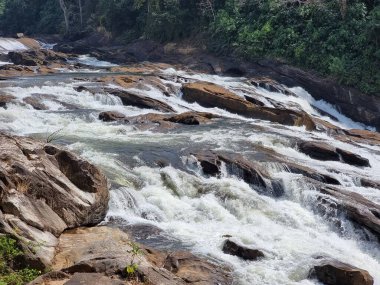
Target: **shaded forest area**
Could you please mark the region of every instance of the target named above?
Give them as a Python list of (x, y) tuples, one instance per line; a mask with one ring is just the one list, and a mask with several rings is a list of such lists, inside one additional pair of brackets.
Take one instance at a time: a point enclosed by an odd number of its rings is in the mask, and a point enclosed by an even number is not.
[(277, 59), (300, 67), (314, 70), (323, 75), (331, 77), (343, 84), (356, 87), (366, 93), (380, 94), (380, 0), (216, 0), (38, 0), (0, 0), (0, 31), (5, 35), (13, 35), (19, 31), (30, 35), (37, 34), (62, 34), (70, 38), (94, 32), (100, 32), (119, 42), (128, 43), (141, 38), (150, 39), (162, 42), (177, 41), (190, 38), (201, 40), (213, 53), (232, 55), (250, 60), (262, 58)]

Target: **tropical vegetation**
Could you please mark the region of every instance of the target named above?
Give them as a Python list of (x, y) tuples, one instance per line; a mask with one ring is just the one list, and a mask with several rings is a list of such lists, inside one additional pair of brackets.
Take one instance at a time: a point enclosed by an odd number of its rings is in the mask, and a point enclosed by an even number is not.
[(380, 93), (380, 0), (192, 0), (9, 0), (0, 0), (0, 30), (5, 34), (14, 34), (18, 32), (29, 34), (47, 34), (60, 33), (72, 38), (94, 31), (106, 33), (113, 39), (127, 43), (142, 38), (165, 42), (196, 38), (206, 44), (209, 49), (218, 54), (231, 54), (251, 60), (262, 58), (276, 59), (301, 67), (314, 70), (323, 75), (329, 76), (344, 84), (356, 87), (367, 93)]

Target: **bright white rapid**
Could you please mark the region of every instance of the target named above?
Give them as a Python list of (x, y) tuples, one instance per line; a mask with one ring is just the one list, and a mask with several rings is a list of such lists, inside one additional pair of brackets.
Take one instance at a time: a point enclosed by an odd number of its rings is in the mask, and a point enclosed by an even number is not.
[[(344, 220), (339, 233), (326, 218), (314, 212), (319, 192), (302, 175), (289, 173), (281, 164), (266, 162), (260, 163), (272, 176), (282, 180), (286, 194), (279, 198), (259, 194), (244, 181), (225, 172), (221, 177), (206, 177), (202, 172), (195, 158), (190, 155), (184, 155), (186, 149), (211, 149), (240, 153), (249, 158), (252, 146), (266, 147), (289, 160), (309, 167), (320, 173), (329, 174), (340, 182), (345, 190), (359, 193), (373, 202), (380, 203), (380, 193), (378, 189), (360, 186), (358, 176), (380, 181), (380, 146), (355, 145), (336, 140), (322, 132), (308, 132), (302, 127), (284, 126), (266, 121), (245, 118), (217, 108), (206, 108), (182, 101), (180, 91), (174, 96), (165, 96), (162, 90), (149, 85), (134, 91), (168, 103), (177, 113), (190, 110), (211, 112), (225, 117), (214, 124), (203, 126), (188, 126), (168, 132), (140, 130), (133, 125), (101, 122), (97, 117), (101, 111), (117, 111), (129, 116), (139, 115), (157, 111), (123, 105), (119, 98), (106, 94), (75, 91), (74, 87), (85, 84), (80, 78), (75, 80), (62, 74), (36, 79), (17, 79), (0, 84), (2, 91), (17, 98), (4, 109), (0, 107), (0, 129), (19, 135), (28, 135), (44, 138), (49, 134), (59, 130), (57, 142), (67, 145), (70, 149), (79, 153), (103, 169), (112, 183), (110, 207), (106, 220), (116, 220), (123, 224), (152, 224), (162, 229), (188, 246), (192, 251), (229, 264), (234, 270), (235, 284), (243, 285), (258, 284), (279, 285), (302, 284), (318, 284), (316, 280), (308, 279), (308, 272), (316, 262), (315, 256), (329, 256), (367, 270), (374, 277), (375, 285), (380, 285), (380, 248), (377, 242), (363, 237), (363, 233), (356, 230), (350, 222)], [(179, 76), (188, 80), (205, 80), (224, 86), (239, 95), (258, 93), (267, 106), (273, 107), (274, 101), (296, 109), (301, 109), (343, 128), (367, 128), (341, 114), (327, 103), (314, 100), (303, 88), (293, 88), (296, 97), (255, 87), (247, 83), (245, 79), (195, 74), (169, 69), (159, 72), (164, 76), (160, 79), (163, 84), (170, 84), (179, 90), (181, 82), (169, 78)], [(369, 160), (371, 167), (360, 168), (339, 162), (328, 162), (316, 160), (300, 152), (292, 145), (291, 139), (307, 140), (319, 140), (358, 154)], [(267, 257), (259, 261), (249, 262), (223, 253), (221, 249), (227, 235), (247, 246), (261, 249)], [(38, 97), (48, 110), (36, 110), (22, 101), (29, 96)], [(169, 162), (167, 166), (159, 167), (155, 162), (162, 159)], [(325, 114), (333, 115), (338, 121)]]
[(0, 38), (0, 54), (9, 53), (7, 52), (14, 51), (18, 51), (27, 50), (28, 48), (23, 44), (16, 39), (10, 38)]

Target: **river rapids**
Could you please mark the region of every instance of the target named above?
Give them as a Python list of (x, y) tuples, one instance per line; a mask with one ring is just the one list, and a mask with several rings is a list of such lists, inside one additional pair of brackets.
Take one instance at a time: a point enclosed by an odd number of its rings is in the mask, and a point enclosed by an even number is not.
[[(343, 216), (337, 226), (335, 210), (321, 214), (318, 210), (321, 195), (316, 186), (302, 175), (291, 172), (283, 163), (264, 158), (269, 153), (274, 153), (285, 161), (294, 162), (308, 167), (317, 173), (328, 175), (339, 181), (341, 189), (358, 194), (375, 203), (380, 204), (380, 189), (362, 186), (359, 179), (364, 178), (380, 181), (380, 146), (360, 143), (355, 144), (336, 139), (324, 132), (308, 131), (303, 127), (287, 126), (263, 120), (249, 119), (218, 108), (206, 108), (183, 100), (180, 89), (182, 84), (199, 80), (215, 83), (243, 97), (249, 93), (259, 94), (266, 107), (274, 107), (278, 104), (306, 112), (312, 116), (320, 118), (343, 129), (374, 129), (351, 120), (325, 101), (318, 101), (300, 87), (289, 88), (293, 96), (249, 84), (246, 78), (227, 77), (186, 72), (172, 68), (164, 68), (148, 74), (139, 74), (144, 78), (152, 77), (174, 90), (171, 96), (156, 86), (142, 80), (141, 86), (129, 91), (163, 101), (178, 113), (189, 111), (208, 112), (220, 116), (214, 123), (196, 126), (185, 126), (167, 131), (160, 131), (150, 128), (139, 128), (132, 124), (100, 121), (99, 112), (116, 111), (128, 117), (161, 112), (124, 105), (119, 97), (103, 92), (78, 91), (77, 86), (97, 86), (96, 77), (113, 75), (97, 68), (111, 66), (106, 62), (99, 62), (94, 58), (82, 56), (78, 61), (92, 66), (90, 72), (83, 70), (75, 73), (63, 71), (53, 75), (15, 78), (0, 82), (0, 90), (16, 98), (5, 108), (0, 108), (0, 130), (14, 134), (45, 139), (53, 134), (54, 143), (63, 144), (103, 169), (111, 184), (111, 198), (105, 223), (127, 226), (147, 224), (160, 228), (171, 242), (163, 243), (153, 237), (144, 239), (146, 243), (159, 247), (182, 247), (216, 262), (223, 262), (232, 267), (235, 283), (240, 285), (259, 284), (278, 285), (305, 284), (319, 284), (316, 280), (308, 279), (308, 274), (318, 256), (328, 256), (367, 270), (373, 276), (376, 285), (380, 285), (380, 246), (372, 233), (360, 229)], [(207, 150), (240, 154), (249, 160), (254, 160), (272, 177), (281, 183), (283, 191), (282, 195), (270, 195), (247, 183), (238, 174), (227, 171), (227, 166), (222, 164), (221, 175), (215, 177), (204, 174), (199, 162), (192, 153)], [(358, 167), (338, 161), (320, 161), (300, 152), (293, 142), (298, 141), (321, 141), (357, 154), (369, 161), (371, 167)], [(226, 236), (244, 245), (262, 250), (266, 257), (256, 262), (244, 261), (221, 251)], [(36, 96), (45, 107), (38, 110), (25, 103), (24, 98)], [(266, 149), (259, 159), (257, 149)]]

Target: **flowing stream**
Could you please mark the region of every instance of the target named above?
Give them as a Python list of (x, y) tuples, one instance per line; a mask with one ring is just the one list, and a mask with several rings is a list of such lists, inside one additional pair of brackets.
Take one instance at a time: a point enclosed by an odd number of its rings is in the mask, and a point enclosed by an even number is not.
[[(329, 174), (340, 182), (345, 190), (359, 193), (373, 202), (380, 203), (380, 193), (378, 189), (360, 186), (358, 176), (380, 181), (380, 146), (355, 145), (336, 140), (322, 132), (308, 132), (302, 127), (291, 127), (265, 121), (245, 118), (217, 108), (204, 108), (196, 103), (190, 104), (181, 99), (181, 80), (206, 80), (223, 86), (242, 96), (255, 92), (263, 96), (266, 105), (271, 107), (276, 102), (294, 109), (301, 109), (343, 128), (372, 128), (355, 122), (341, 114), (326, 102), (314, 100), (306, 91), (299, 87), (290, 89), (298, 96), (290, 96), (250, 85), (244, 78), (232, 78), (199, 74), (192, 74), (172, 69), (160, 70), (162, 84), (169, 84), (178, 90), (176, 96), (167, 96), (153, 85), (134, 91), (168, 103), (177, 113), (191, 110), (209, 112), (223, 116), (211, 125), (185, 126), (166, 132), (140, 129), (128, 124), (102, 122), (97, 118), (101, 111), (117, 111), (129, 116), (158, 112), (123, 105), (120, 98), (102, 93), (78, 92), (73, 87), (92, 83), (80, 80), (81, 74), (60, 74), (27, 78), (19, 78), (0, 82), (0, 90), (17, 98), (4, 109), (0, 107), (0, 129), (14, 134), (44, 138), (57, 130), (57, 142), (65, 145), (102, 168), (111, 182), (111, 198), (106, 221), (123, 225), (149, 224), (160, 228), (168, 235), (193, 252), (230, 265), (234, 269), (235, 284), (243, 285), (254, 284), (319, 284), (314, 280), (308, 279), (308, 272), (316, 262), (315, 256), (329, 256), (367, 270), (374, 277), (376, 285), (380, 285), (380, 249), (378, 243), (357, 229), (349, 222), (344, 220), (339, 231), (334, 227), (329, 219), (316, 213), (318, 192), (302, 175), (290, 173), (280, 162), (259, 162), (272, 176), (278, 178), (284, 186), (285, 194), (276, 198), (259, 192), (242, 180), (224, 170), (221, 177), (208, 177), (203, 174), (198, 162), (189, 153), (195, 150), (219, 150), (243, 154), (248, 159), (255, 159), (254, 148), (258, 146), (270, 149), (287, 159), (309, 167), (320, 173)], [(322, 141), (358, 154), (368, 159), (372, 167), (360, 168), (339, 162), (325, 162), (313, 159), (297, 150), (291, 142), (298, 139)], [(247, 246), (261, 249), (267, 255), (264, 259), (254, 262), (243, 261), (237, 257), (225, 254), (221, 250), (227, 235)], [(29, 96), (37, 96), (48, 110), (36, 110), (22, 101)], [(2, 41), (0, 45), (0, 52), (6, 43)], [(90, 58), (92, 65), (96, 65), (96, 60)], [(101, 66), (109, 66), (102, 61)], [(89, 59), (82, 56), (81, 61)], [(162, 166), (159, 161), (167, 162)], [(92, 76), (101, 76), (100, 72)]]
[(28, 48), (23, 44), (17, 40), (12, 38), (0, 38), (0, 54), (7, 53), (10, 51), (18, 51), (27, 50)]

